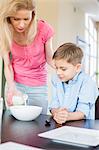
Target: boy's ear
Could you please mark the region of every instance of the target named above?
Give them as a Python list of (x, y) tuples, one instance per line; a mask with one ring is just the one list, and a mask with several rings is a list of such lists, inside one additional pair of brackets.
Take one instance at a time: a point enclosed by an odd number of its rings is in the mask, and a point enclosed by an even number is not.
[(80, 63), (76, 65), (76, 69), (78, 73), (79, 72), (81, 68), (82, 65)]

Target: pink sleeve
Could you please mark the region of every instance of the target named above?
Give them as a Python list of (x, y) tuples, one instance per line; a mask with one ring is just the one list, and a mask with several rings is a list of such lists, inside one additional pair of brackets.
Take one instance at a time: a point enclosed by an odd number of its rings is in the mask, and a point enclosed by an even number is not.
[(51, 38), (54, 34), (54, 30), (50, 24), (49, 25), (46, 21), (42, 21), (41, 19), (43, 25), (42, 29), (41, 33), (42, 31), (42, 38), (45, 44), (47, 41), (47, 40)]

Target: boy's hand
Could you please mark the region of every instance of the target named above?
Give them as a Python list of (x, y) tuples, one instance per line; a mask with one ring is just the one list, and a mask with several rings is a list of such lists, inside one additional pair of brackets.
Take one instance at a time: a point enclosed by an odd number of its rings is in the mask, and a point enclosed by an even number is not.
[(55, 121), (59, 124), (62, 124), (66, 122), (69, 114), (66, 108), (58, 108), (60, 109), (56, 109), (58, 110), (55, 112), (53, 117)]

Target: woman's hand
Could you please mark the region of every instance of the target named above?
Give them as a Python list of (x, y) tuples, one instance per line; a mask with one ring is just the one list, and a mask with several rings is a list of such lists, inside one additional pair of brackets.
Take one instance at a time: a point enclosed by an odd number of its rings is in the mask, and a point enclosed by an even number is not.
[[(14, 104), (13, 98), (14, 96), (19, 97), (23, 97), (23, 93), (17, 90), (15, 86), (11, 87), (10, 86), (7, 92), (7, 102), (8, 106), (10, 106)], [(20, 103), (22, 103), (21, 101)]]
[(62, 124), (66, 122), (68, 117), (69, 113), (66, 108), (61, 108), (57, 109), (57, 110), (54, 114), (53, 118), (58, 124)]

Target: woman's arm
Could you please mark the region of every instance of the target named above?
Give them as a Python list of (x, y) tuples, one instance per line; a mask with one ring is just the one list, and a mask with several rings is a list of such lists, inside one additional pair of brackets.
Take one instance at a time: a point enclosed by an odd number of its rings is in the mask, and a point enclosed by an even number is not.
[(4, 70), (5, 76), (7, 83), (8, 87), (6, 95), (7, 102), (8, 106), (10, 106), (14, 104), (13, 99), (12, 101), (13, 97), (14, 96), (21, 96), (22, 97), (23, 96), (21, 92), (17, 90), (14, 80), (14, 75), (12, 66), (10, 60), (9, 52), (7, 52), (3, 55), (4, 63)]
[(52, 42), (52, 38), (51, 38), (46, 42), (45, 46), (46, 58), (47, 62), (51, 67), (55, 68), (52, 58), (53, 54)]
[(4, 71), (6, 80), (9, 88), (15, 88), (12, 86), (15, 86), (14, 79), (13, 69), (11, 64), (10, 59), (9, 52), (7, 52), (3, 55), (4, 63)]

